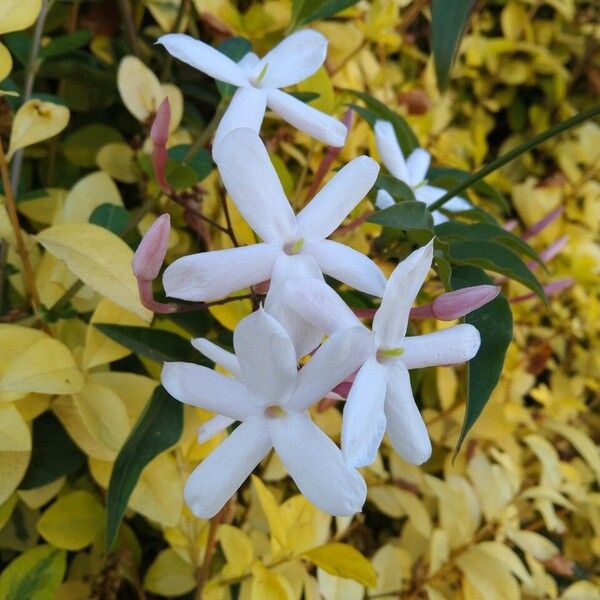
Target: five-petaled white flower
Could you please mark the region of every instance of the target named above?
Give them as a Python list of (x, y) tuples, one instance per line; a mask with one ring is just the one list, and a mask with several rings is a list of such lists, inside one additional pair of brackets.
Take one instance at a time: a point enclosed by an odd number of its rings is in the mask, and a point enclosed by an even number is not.
[[(349, 465), (359, 467), (373, 463), (386, 428), (393, 447), (404, 460), (419, 465), (430, 457), (431, 445), (427, 430), (413, 397), (408, 370), (431, 366), (456, 364), (472, 359), (480, 347), (480, 336), (478, 330), (470, 324), (461, 324), (425, 335), (405, 337), (411, 307), (431, 265), (433, 253), (433, 241), (415, 251), (397, 266), (389, 279), (379, 308), (374, 316), (370, 341), (370, 354), (357, 373), (343, 412), (342, 437), (342, 450)], [(289, 280), (286, 285), (284, 296), (286, 302), (304, 318), (310, 320), (325, 331), (330, 332), (356, 326), (360, 323), (355, 315), (331, 288)]]
[(193, 513), (203, 519), (214, 516), (273, 447), (302, 493), (321, 509), (334, 515), (345, 516), (360, 511), (366, 497), (366, 485), (359, 473), (345, 463), (341, 452), (331, 439), (316, 426), (307, 413), (307, 409), (357, 368), (364, 359), (355, 349), (363, 346), (368, 333), (363, 327), (350, 328), (332, 335), (317, 351), (307, 364), (297, 371), (296, 353), (289, 335), (275, 319), (260, 309), (241, 321), (233, 333), (239, 380), (232, 379), (203, 366), (186, 363), (165, 363), (162, 374), (162, 383), (169, 393), (180, 401), (210, 410), (242, 422), (192, 473), (185, 485), (184, 496)]
[(259, 132), (267, 106), (296, 128), (329, 145), (339, 147), (344, 145), (347, 133), (345, 125), (332, 117), (315, 109), (291, 95), (278, 89), (298, 83), (315, 73), (325, 60), (328, 40), (320, 33), (307, 29), (292, 34), (273, 48), (261, 59), (252, 52), (246, 54), (238, 64), (211, 46), (182, 33), (162, 35), (157, 43), (163, 44), (171, 55), (218, 80), (239, 86), (217, 129), (213, 146), (215, 151), (222, 139), (230, 132), (239, 127), (249, 127)]
[[(375, 123), (374, 131), (377, 149), (384, 164), (391, 174), (411, 187), (416, 199), (429, 205), (443, 196), (447, 190), (429, 185), (425, 179), (431, 160), (431, 155), (425, 150), (421, 148), (415, 149), (406, 160), (397, 139), (392, 123), (380, 120)], [(444, 209), (450, 211), (460, 211), (472, 209), (472, 205), (465, 199), (461, 197), (455, 197), (444, 204)], [(376, 206), (381, 209), (391, 206), (396, 202), (386, 190), (378, 190), (376, 201)], [(446, 216), (436, 211), (433, 215), (434, 223), (438, 224), (448, 220)]]
[(326, 239), (366, 194), (375, 181), (380, 166), (372, 159), (365, 156), (357, 157), (334, 175), (304, 209), (296, 216), (287, 199), (264, 145), (256, 133), (249, 128), (240, 128), (230, 133), (219, 145), (216, 160), (224, 184), (242, 216), (263, 241), (254, 245), (200, 253), (179, 258), (164, 271), (163, 284), (168, 296), (195, 301), (208, 301), (223, 297), (244, 288), (271, 279), (271, 285), (264, 308), (288, 328), (300, 355), (312, 350), (320, 339), (320, 332), (297, 318), (285, 318), (284, 303), (280, 300), (283, 281), (291, 277), (322, 280), (322, 272), (363, 292), (380, 297), (385, 289), (385, 277), (377, 265), (365, 255), (343, 244)]

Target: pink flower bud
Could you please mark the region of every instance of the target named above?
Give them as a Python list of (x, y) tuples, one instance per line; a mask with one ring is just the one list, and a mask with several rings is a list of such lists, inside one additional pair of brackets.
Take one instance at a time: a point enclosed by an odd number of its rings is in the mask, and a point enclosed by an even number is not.
[[(568, 277), (566, 278), (560, 279), (543, 286), (544, 293), (548, 296), (554, 296), (574, 285), (576, 282), (574, 278)], [(527, 294), (510, 299), (510, 302), (514, 304), (519, 303), (533, 299), (538, 298), (537, 294), (532, 292)]]
[(165, 97), (159, 108), (151, 128), (150, 135), (153, 145), (152, 161), (156, 179), (161, 188), (165, 193), (170, 194), (172, 189), (166, 178), (166, 167), (168, 160), (168, 155), (166, 145), (168, 139), (171, 114), (169, 101)]
[(450, 321), (466, 315), (493, 300), (500, 292), (500, 287), (492, 285), (479, 285), (465, 288), (450, 292), (445, 293), (437, 297), (432, 304), (433, 315), (439, 320)]
[(132, 264), (132, 269), (137, 279), (144, 281), (153, 281), (158, 275), (166, 254), (170, 229), (170, 216), (166, 213), (157, 218), (150, 228), (143, 237), (133, 257)]
[(563, 207), (559, 206), (533, 225), (526, 231), (521, 236), (523, 240), (527, 240), (539, 233), (548, 226), (554, 221), (561, 215), (563, 211)]

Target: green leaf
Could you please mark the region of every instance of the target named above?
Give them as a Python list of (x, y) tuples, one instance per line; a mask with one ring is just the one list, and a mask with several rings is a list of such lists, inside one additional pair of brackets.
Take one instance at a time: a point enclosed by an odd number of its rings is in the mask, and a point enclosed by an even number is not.
[[(504, 295), (500, 295), (492, 301), (467, 315), (463, 321), (477, 327), (481, 337), (481, 344), (478, 354), (467, 364), (467, 399), (466, 410), (461, 431), (454, 455), (458, 453), (467, 434), (483, 410), (498, 382), (503, 368), (506, 352), (511, 341), (513, 324), (510, 307)], [(452, 288), (457, 289), (477, 285), (494, 283), (480, 268), (469, 266), (460, 266), (453, 269), (451, 280)]]
[(122, 233), (128, 226), (130, 218), (128, 211), (124, 207), (108, 203), (103, 203), (95, 208), (89, 218), (89, 222), (107, 229), (118, 235)]
[(415, 148), (419, 147), (418, 139), (405, 119), (389, 108), (383, 103), (370, 95), (364, 92), (346, 89), (345, 92), (362, 100), (365, 104), (366, 108), (361, 107), (354, 104), (349, 105), (360, 114), (373, 128), (376, 120), (383, 120), (390, 121), (394, 127), (396, 134), (404, 156), (408, 156)]
[(450, 250), (449, 255), (451, 263), (461, 265), (474, 265), (492, 271), (500, 273), (521, 283), (533, 291), (546, 303), (546, 296), (540, 283), (518, 255), (511, 250), (496, 241), (478, 240), (470, 240), (466, 241), (449, 241)]
[(101, 147), (109, 143), (118, 142), (123, 142), (124, 138), (118, 130), (112, 127), (98, 123), (89, 125), (80, 128), (66, 138), (62, 146), (63, 153), (72, 164), (81, 167), (88, 168), (92, 168), (96, 166), (96, 157)]
[(519, 237), (495, 224), (487, 223), (464, 223), (456, 221), (449, 221), (436, 226), (435, 231), (438, 236), (449, 239), (476, 240), (488, 240), (497, 242), (506, 246), (510, 249), (516, 252), (520, 252), (545, 267), (543, 260), (539, 255), (532, 247)]
[(199, 149), (189, 161), (184, 159), (192, 145), (176, 145), (168, 150), (168, 158), (175, 162), (190, 168), (194, 171), (196, 178), (195, 183), (202, 181), (211, 173), (215, 166), (212, 160), (210, 153), (204, 148)]
[(369, 217), (368, 221), (382, 225), (386, 227), (399, 230), (427, 230), (433, 233), (433, 218), (425, 203), (416, 201), (407, 201), (398, 203), (383, 210), (378, 211)]
[(40, 56), (45, 59), (65, 54), (73, 51), (85, 46), (90, 42), (92, 35), (90, 31), (86, 30), (80, 30), (73, 33), (55, 37), (52, 40), (49, 44), (40, 50)]
[(188, 340), (174, 333), (158, 329), (110, 324), (97, 323), (93, 325), (113, 340), (140, 355), (158, 362), (173, 361), (204, 362), (201, 355), (193, 348)]
[(305, 25), (313, 21), (328, 18), (357, 3), (359, 0), (292, 0), (292, 17), (291, 21), (293, 25), (290, 29), (292, 31), (298, 27)]
[(60, 586), (66, 570), (66, 551), (56, 549), (49, 545), (39, 545), (28, 550), (19, 556), (6, 567), (0, 576), (0, 599), (5, 600), (54, 600), (56, 592)]
[(474, 0), (432, 0), (431, 10), (432, 14), (432, 47), (438, 84), (439, 88), (446, 88), (450, 73), (455, 59), (460, 41), (465, 30), (470, 15)]
[(61, 423), (51, 411), (46, 411), (33, 421), (32, 432), (33, 441), (31, 459), (27, 470), (19, 488), (23, 490), (33, 489), (47, 484), (80, 468), (85, 462), (85, 456), (67, 434)]
[(290, 95), (303, 102), (308, 103), (320, 97), (320, 93), (312, 92), (297, 91), (293, 92), (290, 92)]
[(162, 386), (158, 386), (116, 458), (110, 479), (107, 496), (106, 545), (108, 549), (112, 548), (129, 499), (143, 469), (154, 457), (176, 444), (180, 437), (183, 427), (183, 405), (168, 394)]
[(380, 174), (375, 183), (375, 188), (383, 189), (389, 193), (395, 200), (410, 201), (416, 201), (414, 193), (411, 187), (404, 182), (390, 175)]
[[(222, 42), (217, 48), (220, 52), (224, 54), (235, 62), (239, 62), (247, 53), (252, 51), (252, 45), (248, 39), (241, 37), (230, 37)], [(225, 83), (220, 81), (216, 81), (216, 85), (220, 93), (222, 98), (230, 98), (235, 92), (237, 87), (231, 84)]]

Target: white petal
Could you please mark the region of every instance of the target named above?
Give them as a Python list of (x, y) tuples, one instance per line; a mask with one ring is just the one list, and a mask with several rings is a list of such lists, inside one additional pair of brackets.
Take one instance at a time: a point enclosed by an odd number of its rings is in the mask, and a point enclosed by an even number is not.
[(418, 187), (414, 191), (416, 199), (429, 205), (435, 201), (440, 198), (446, 193), (445, 189), (440, 188), (426, 184)]
[(328, 145), (335, 147), (342, 147), (346, 141), (347, 129), (343, 123), (284, 92), (276, 89), (268, 89), (267, 94), (267, 103), (270, 109), (279, 115), (286, 121), (301, 131)]
[(387, 392), (385, 406), (385, 412), (387, 419), (387, 432), (390, 440), (396, 452), (407, 462), (418, 465), (426, 461), (431, 455), (431, 444), (427, 429), (413, 398), (408, 371), (400, 360), (392, 366), (388, 367)]
[(216, 364), (220, 365), (239, 378), (240, 369), (238, 361), (234, 353), (227, 351), (216, 344), (205, 338), (197, 338), (192, 340), (192, 346)]
[(409, 175), (409, 185), (414, 187), (424, 181), (431, 161), (431, 155), (425, 150), (421, 148), (416, 148), (410, 155), (406, 161), (406, 163)]
[(303, 239), (319, 241), (329, 236), (341, 223), (344, 219), (358, 204), (372, 187), (377, 177), (379, 170), (379, 166), (372, 158), (365, 156), (361, 156), (354, 159), (333, 176), (297, 216), (299, 234)]
[(360, 321), (337, 293), (322, 280), (304, 280), (294, 279), (287, 282), (284, 287), (284, 301), (295, 312), (322, 332), (328, 335), (344, 329), (361, 325)]
[(167, 296), (196, 301), (207, 301), (225, 297), (234, 292), (269, 279), (276, 259), (282, 253), (277, 247), (262, 243), (249, 246), (200, 253), (182, 257), (171, 264), (165, 271), (163, 277), (163, 284)]
[(181, 402), (202, 408), (237, 420), (241, 420), (260, 413), (260, 408), (251, 401), (250, 394), (242, 384), (235, 380), (206, 367), (190, 363), (178, 362), (166, 362), (163, 367), (161, 375), (161, 381), (168, 393)]
[(286, 197), (279, 179), (265, 147), (256, 131), (246, 128), (240, 128), (234, 130), (222, 139), (216, 149), (215, 160), (218, 166), (220, 175), (227, 190), (244, 218), (255, 232), (267, 242), (282, 242), (294, 237), (297, 229), (295, 215)]
[(257, 67), (258, 74), (266, 67), (264, 76), (259, 85), (266, 88), (280, 88), (295, 84), (315, 73), (325, 60), (327, 52), (327, 39), (317, 31), (305, 29), (287, 37), (264, 56)]
[(238, 86), (248, 86), (250, 81), (242, 69), (233, 61), (225, 55), (206, 43), (181, 33), (174, 33), (161, 36), (156, 43), (162, 44), (171, 55), (206, 74), (218, 80)]
[(319, 400), (350, 375), (358, 369), (361, 365), (374, 351), (371, 332), (362, 325), (335, 333), (317, 350), (313, 356), (298, 372), (297, 385), (293, 395), (288, 405), (292, 410), (304, 410)]
[(341, 440), (342, 449), (345, 460), (351, 467), (362, 467), (372, 464), (376, 459), (378, 450), (385, 432), (386, 420), (384, 409), (387, 375), (386, 368), (377, 362), (375, 358), (368, 359), (358, 372), (356, 376), (344, 407)]
[(331, 240), (324, 240), (317, 243), (306, 243), (302, 251), (313, 256), (323, 273), (331, 276), (347, 284), (360, 291), (376, 296), (382, 296), (385, 288), (385, 277), (379, 267), (368, 257), (352, 248)]
[(407, 337), (404, 340), (402, 346), (405, 352), (401, 355), (401, 359), (408, 369), (442, 365), (449, 365), (463, 363), (473, 358), (478, 352), (481, 341), (479, 331), (471, 324), (460, 324), (455, 326), (424, 335)]
[(446, 202), (443, 206), (444, 209), (454, 212), (458, 212), (468, 210), (472, 210), (473, 206), (469, 201), (462, 197), (458, 196), (452, 198)]
[(380, 189), (377, 194), (375, 203), (376, 207), (383, 210), (384, 209), (394, 205), (395, 202), (392, 196), (384, 189)]
[(192, 473), (185, 484), (184, 493), (185, 501), (196, 516), (205, 519), (212, 518), (227, 502), (268, 452), (272, 446), (265, 420), (261, 418), (253, 418), (240, 424), (212, 453), (208, 455)]
[(218, 435), (228, 427), (235, 422), (235, 419), (221, 415), (217, 415), (204, 423), (198, 428), (197, 440), (200, 445), (206, 442), (216, 435)]
[(237, 64), (244, 72), (249, 78), (255, 71), (256, 67), (260, 61), (259, 57), (253, 52), (248, 52)]
[(253, 130), (258, 134), (262, 124), (266, 108), (266, 92), (253, 87), (240, 87), (236, 91), (232, 98), (230, 103), (220, 122), (215, 134), (213, 145), (213, 156), (215, 159), (218, 154), (218, 147), (226, 135), (238, 128), (248, 128)]
[(240, 380), (254, 395), (257, 400), (265, 406), (284, 404), (292, 394), (296, 383), (297, 371), (296, 353), (290, 336), (280, 324), (263, 310), (259, 309), (240, 321), (234, 331), (233, 343), (241, 371)]
[(378, 335), (382, 348), (396, 348), (401, 342), (406, 332), (410, 310), (430, 268), (433, 255), (433, 240), (426, 245), (418, 249), (397, 265), (387, 283), (381, 304), (374, 317), (372, 328)]
[(284, 465), (302, 493), (320, 509), (336, 516), (348, 516), (360, 511), (366, 496), (366, 484), (358, 472), (345, 464), (341, 452), (328, 436), (317, 427), (306, 413), (296, 413), (268, 421), (274, 447)]
[(377, 149), (382, 161), (390, 173), (396, 178), (408, 183), (409, 179), (408, 169), (392, 123), (388, 121), (377, 120), (374, 127), (375, 138)]
[(319, 345), (324, 333), (316, 323), (312, 323), (304, 319), (289, 306), (285, 300), (285, 291), (286, 283), (290, 280), (302, 282), (316, 280), (320, 281), (325, 285), (321, 271), (312, 256), (300, 254), (289, 256), (284, 254), (278, 258), (275, 264), (268, 293), (265, 302), (265, 310), (278, 321), (286, 330), (290, 336), (296, 349), (296, 354), (298, 358), (307, 354)]

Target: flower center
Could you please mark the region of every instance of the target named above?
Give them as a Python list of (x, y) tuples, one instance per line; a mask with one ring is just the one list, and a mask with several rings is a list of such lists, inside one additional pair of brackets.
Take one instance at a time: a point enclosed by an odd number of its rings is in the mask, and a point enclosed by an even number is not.
[(304, 238), (299, 238), (292, 242), (286, 243), (283, 248), (285, 253), (288, 255), (295, 255), (299, 253), (302, 249), (304, 245)]
[(381, 363), (386, 362), (391, 359), (399, 358), (404, 353), (406, 349), (399, 347), (397, 348), (379, 348), (376, 355), (377, 361)]
[(278, 418), (284, 416), (285, 416), (286, 412), (285, 411), (281, 406), (277, 405), (271, 405), (273, 406), (268, 406), (265, 410), (265, 414), (267, 417), (274, 418)]

